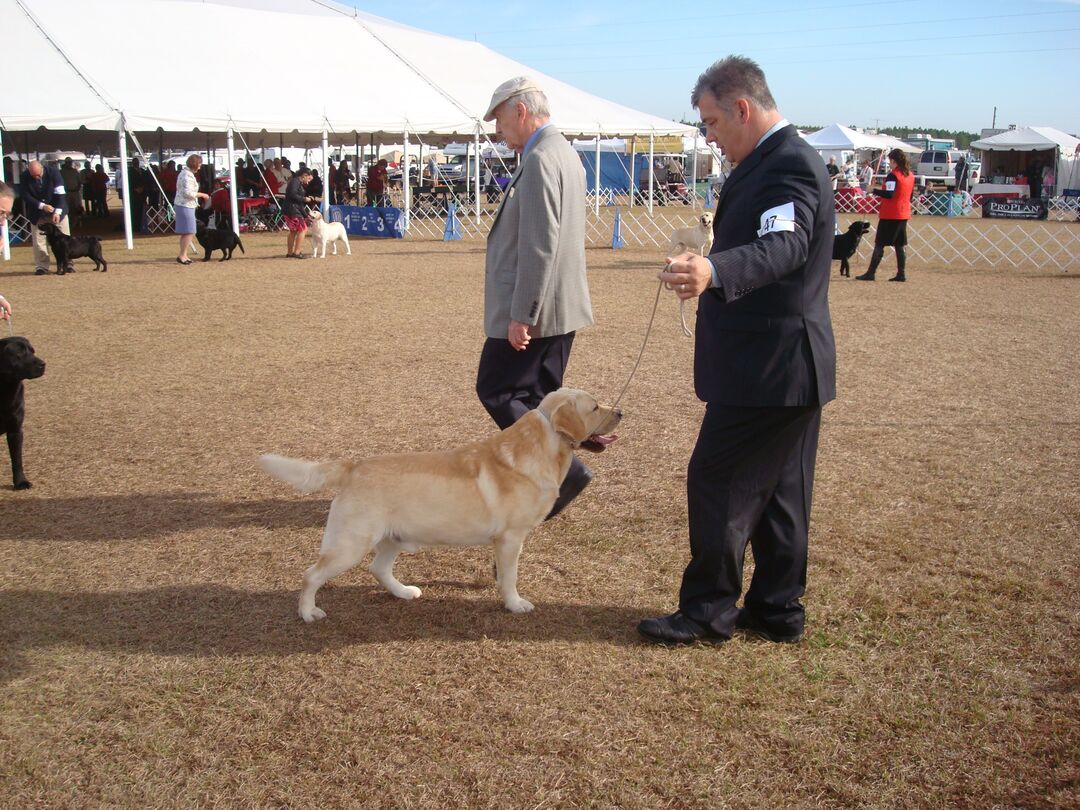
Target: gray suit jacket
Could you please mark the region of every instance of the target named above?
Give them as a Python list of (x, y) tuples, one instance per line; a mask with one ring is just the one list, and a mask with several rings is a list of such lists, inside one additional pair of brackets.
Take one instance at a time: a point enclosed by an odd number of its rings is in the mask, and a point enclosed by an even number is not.
[(580, 159), (563, 135), (551, 125), (541, 131), (507, 186), (487, 240), (484, 326), (487, 337), (506, 339), (510, 320), (531, 324), (531, 336), (544, 337), (566, 334), (593, 323), (586, 273), (585, 250), (585, 173)]

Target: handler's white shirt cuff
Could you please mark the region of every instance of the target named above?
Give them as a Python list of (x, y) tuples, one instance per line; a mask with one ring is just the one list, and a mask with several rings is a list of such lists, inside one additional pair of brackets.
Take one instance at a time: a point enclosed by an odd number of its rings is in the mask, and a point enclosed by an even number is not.
[(718, 289), (722, 289), (716, 266), (709, 257), (705, 257), (710, 264), (712, 280), (712, 286)]

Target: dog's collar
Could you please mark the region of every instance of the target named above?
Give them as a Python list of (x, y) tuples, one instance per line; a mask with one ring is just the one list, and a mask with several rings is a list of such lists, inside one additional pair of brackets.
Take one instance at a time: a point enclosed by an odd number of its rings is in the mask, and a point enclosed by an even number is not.
[(576, 449), (582, 444), (565, 433), (556, 429), (551, 419), (550, 415), (545, 412), (539, 406), (534, 410), (544, 417), (553, 430), (560, 439), (568, 443), (572, 448)]

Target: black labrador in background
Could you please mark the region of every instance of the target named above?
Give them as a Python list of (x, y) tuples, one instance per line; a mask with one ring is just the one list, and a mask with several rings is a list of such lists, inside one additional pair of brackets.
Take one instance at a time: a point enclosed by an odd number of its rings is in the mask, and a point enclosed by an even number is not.
[(99, 238), (95, 236), (80, 236), (74, 237), (63, 234), (59, 227), (51, 223), (46, 223), (38, 227), (44, 233), (57, 265), (57, 275), (74, 272), (73, 260), (77, 258), (88, 257), (94, 261), (95, 265), (94, 270), (107, 271), (107, 263), (103, 257)]
[(856, 221), (851, 224), (845, 233), (834, 235), (832, 260), (841, 260), (840, 275), (850, 277), (849, 260), (855, 255), (862, 237), (870, 230), (870, 221)]
[(197, 228), (196, 235), (198, 242), (203, 248), (205, 253), (203, 261), (209, 261), (212, 251), (221, 249), (223, 256), (219, 261), (230, 259), (235, 248), (239, 247), (243, 253), (246, 253), (239, 237), (230, 229), (218, 229), (206, 228), (200, 224)]
[(25, 337), (10, 337), (0, 339), (0, 432), (6, 433), (13, 474), (14, 490), (31, 489), (31, 483), (25, 476), (22, 460), (23, 426), (25, 411), (24, 394), (24, 380), (41, 377), (45, 370), (45, 362), (36, 356), (33, 348)]

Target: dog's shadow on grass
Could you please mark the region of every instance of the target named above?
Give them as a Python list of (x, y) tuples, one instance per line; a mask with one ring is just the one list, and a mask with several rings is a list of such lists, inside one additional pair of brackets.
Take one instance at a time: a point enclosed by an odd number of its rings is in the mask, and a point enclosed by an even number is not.
[(227, 530), (249, 527), (284, 528), (315, 528), (324, 525), (329, 508), (329, 498), (282, 497), (248, 501), (223, 499), (212, 494), (192, 492), (40, 498), (31, 493), (13, 494), (1, 504), (3, 531), (8, 539), (19, 540), (81, 542), (145, 539), (207, 528)]
[(610, 605), (547, 603), (537, 599), (535, 612), (515, 616), (504, 609), (492, 582), (488, 599), (447, 594), (435, 584), (421, 598), (404, 603), (374, 585), (327, 586), (318, 593), (317, 602), (328, 614), (324, 620), (308, 625), (298, 618), (296, 590), (249, 591), (218, 584), (171, 586), (123, 592), (69, 592), (38, 590), (0, 590), (0, 684), (19, 676), (25, 669), (24, 655), (30, 651), (71, 646), (106, 652), (200, 657), (243, 656), (281, 656), (328, 651), (357, 645), (429, 640), (452, 642), (488, 640), (528, 643), (556, 640), (622, 645), (639, 644), (634, 628), (645, 609)]

